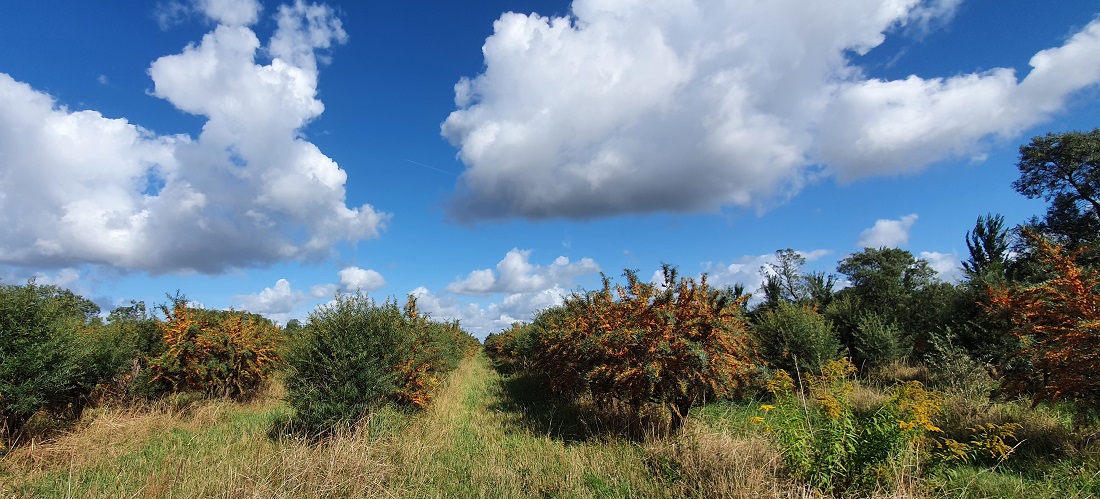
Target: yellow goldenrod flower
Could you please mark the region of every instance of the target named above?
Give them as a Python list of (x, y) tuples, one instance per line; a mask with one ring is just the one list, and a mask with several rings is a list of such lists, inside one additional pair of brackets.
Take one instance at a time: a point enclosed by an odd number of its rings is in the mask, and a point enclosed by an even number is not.
[(759, 408), (762, 410), (766, 412), (769, 412), (775, 408), (775, 406), (773, 405), (763, 405)]
[(758, 416), (754, 416), (749, 419), (749, 422), (755, 424), (759, 424), (765, 422), (764, 418)]

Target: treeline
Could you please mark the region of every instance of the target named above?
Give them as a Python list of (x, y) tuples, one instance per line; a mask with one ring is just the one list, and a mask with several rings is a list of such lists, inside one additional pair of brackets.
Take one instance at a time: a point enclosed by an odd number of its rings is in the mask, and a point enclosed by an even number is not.
[(23, 285), (0, 285), (0, 450), (19, 443), (33, 420), (41, 420), (47, 428), (77, 418), (85, 407), (94, 403), (141, 404), (173, 394), (190, 393), (203, 397), (251, 398), (277, 373), (287, 386), (287, 399), (294, 411), (288, 427), (317, 436), (354, 423), (373, 408), (387, 403), (419, 408), (429, 403), (446, 374), (464, 357), (476, 351), (480, 344), (457, 324), (432, 321), (419, 313), (412, 296), (402, 311), (392, 299), (380, 304), (361, 294), (338, 295), (332, 303), (318, 307), (304, 325), (294, 321), (293, 328), (283, 328), (261, 316), (243, 311), (198, 309), (177, 293), (152, 313), (143, 302), (133, 302), (101, 318), (99, 307), (89, 300), (57, 286), (36, 284), (33, 280)]
[[(868, 248), (841, 259), (834, 274), (804, 271), (805, 259), (792, 249), (776, 251), (776, 262), (761, 269), (765, 279), (752, 306), (742, 285), (717, 290), (702, 279), (681, 278), (666, 264), (661, 282), (644, 283), (630, 269), (624, 273), (626, 284), (612, 286), (606, 276), (601, 290), (573, 293), (559, 306), (540, 311), (532, 321), (488, 336), (484, 347), (500, 369), (533, 379), (561, 402), (593, 404), (598, 412), (610, 410), (629, 415), (626, 421), (643, 421), (657, 414), (675, 430), (690, 408), (720, 399), (771, 401), (757, 418), (779, 441), (790, 468), (823, 492), (839, 492), (850, 486), (881, 486), (888, 462), (907, 452), (922, 448), (920, 462), (996, 462), (1021, 451), (1008, 444), (1029, 440), (1015, 433), (1031, 431), (1015, 419), (989, 415), (965, 400), (997, 401), (1021, 398), (1072, 410), (1080, 434), (1096, 422), (1100, 403), (1100, 181), (1100, 130), (1038, 136), (1020, 149), (1018, 193), (1050, 202), (1047, 213), (1010, 228), (999, 214), (982, 215), (964, 236), (969, 252), (959, 282), (943, 282), (927, 262), (900, 248)], [(873, 404), (856, 404), (851, 396), (857, 379), (883, 387)], [(949, 398), (970, 409), (949, 413), (942, 404)]]

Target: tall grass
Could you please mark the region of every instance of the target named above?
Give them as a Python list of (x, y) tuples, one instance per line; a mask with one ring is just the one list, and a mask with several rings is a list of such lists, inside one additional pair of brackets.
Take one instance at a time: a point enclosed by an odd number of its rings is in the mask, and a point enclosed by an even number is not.
[[(278, 383), (271, 384), (262, 395), (247, 403), (176, 396), (144, 408), (97, 408), (88, 411), (77, 425), (60, 438), (20, 446), (0, 459), (0, 497), (670, 497), (811, 497), (818, 493), (795, 480), (772, 436), (748, 421), (759, 412), (759, 404), (717, 404), (695, 410), (677, 435), (631, 439), (582, 427), (568, 407), (552, 406), (536, 396), (521, 398), (522, 380), (497, 373), (483, 355), (462, 362), (427, 411), (378, 410), (355, 427), (320, 441), (281, 435), (280, 426), (291, 415)], [(930, 471), (922, 478), (910, 470), (916, 463), (896, 462), (895, 482), (864, 494), (887, 497), (1088, 497), (1100, 495), (1100, 452), (1082, 448), (1066, 459), (1029, 470), (1003, 465), (998, 467), (958, 466)], [(992, 420), (1012, 419), (1024, 406), (1003, 404), (971, 409)], [(1033, 439), (1062, 437), (1040, 428), (1055, 425), (1054, 418), (1042, 424), (1031, 422)]]
[(528, 415), (507, 389), (502, 376), (490, 368), (484, 355), (466, 360), (448, 381), (428, 412), (375, 411), (369, 421), (320, 442), (277, 436), (289, 413), (276, 383), (262, 396), (246, 404), (217, 400), (175, 400), (140, 409), (95, 409), (67, 434), (50, 442), (25, 446), (0, 459), (0, 496), (87, 497), (566, 497), (788, 497), (803, 493), (782, 479), (778, 452), (767, 440), (701, 422), (690, 422), (680, 436), (637, 441), (614, 437), (565, 438), (528, 421)]

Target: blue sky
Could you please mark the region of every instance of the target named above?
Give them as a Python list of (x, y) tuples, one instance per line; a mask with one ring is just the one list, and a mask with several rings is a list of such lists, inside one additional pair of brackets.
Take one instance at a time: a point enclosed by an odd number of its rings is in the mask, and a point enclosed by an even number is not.
[(337, 292), (360, 289), (379, 299), (417, 294), (422, 308), (438, 319), (455, 319), (481, 337), (581, 289), (597, 287), (600, 271), (616, 277), (627, 267), (651, 276), (664, 261), (719, 284), (759, 285), (759, 269), (777, 249), (794, 248), (809, 258), (808, 270), (833, 271), (838, 260), (867, 246), (899, 246), (927, 259), (949, 280), (966, 254), (964, 235), (981, 213), (1000, 212), (1014, 225), (1045, 209), (1011, 190), (1018, 147), (1037, 134), (1096, 128), (1100, 105), (1100, 6), (1085, 0), (1051, 2), (938, 0), (722, 1), (279, 2), (246, 0), (42, 2), (8, 4), (0, 21), (0, 282), (19, 283), (31, 278), (68, 287), (109, 309), (133, 299), (156, 303), (178, 290), (207, 307), (249, 309), (279, 320), (302, 319)]

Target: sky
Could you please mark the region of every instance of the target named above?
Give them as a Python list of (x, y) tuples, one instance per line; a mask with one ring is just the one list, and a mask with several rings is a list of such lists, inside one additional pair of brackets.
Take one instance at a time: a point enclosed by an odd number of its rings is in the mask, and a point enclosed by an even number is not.
[(1093, 1), (955, 0), (602, 0), (346, 2), (230, 0), (42, 1), (7, 3), (0, 19), (0, 284), (57, 284), (94, 300), (105, 312), (137, 300), (157, 305), (178, 291), (200, 306), (254, 311), (284, 324), (330, 302), (337, 293), (363, 291), (378, 301), (416, 296), (421, 310), (482, 337), (558, 303), (571, 292), (599, 287), (601, 272), (618, 279), (626, 268), (650, 277), (666, 262), (719, 286), (741, 283), (754, 292), (776, 250), (792, 248), (807, 258), (806, 271), (834, 272), (838, 261), (866, 247), (899, 247), (929, 261), (945, 281), (959, 279), (967, 232), (980, 214), (1001, 213), (1012, 226), (1044, 212), (1044, 201), (1027, 199), (1013, 190), (1019, 146), (1038, 135), (1100, 127), (1100, 6)]

